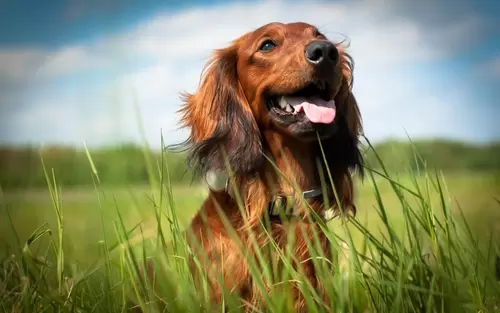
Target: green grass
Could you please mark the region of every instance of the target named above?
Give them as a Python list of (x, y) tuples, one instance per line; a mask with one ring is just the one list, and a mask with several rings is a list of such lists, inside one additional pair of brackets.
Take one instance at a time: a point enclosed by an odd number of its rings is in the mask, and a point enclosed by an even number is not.
[[(50, 188), (38, 190), (9, 191), (1, 194), (0, 253), (2, 264), (0, 271), (0, 310), (8, 312), (124, 312), (127, 305), (134, 303), (153, 312), (166, 308), (168, 312), (204, 312), (218, 309), (209, 303), (204, 286), (194, 286), (186, 261), (189, 252), (180, 233), (203, 200), (206, 192), (202, 186), (170, 185), (168, 178), (168, 169), (164, 161), (152, 162), (147, 156), (150, 172), (158, 164), (160, 180), (151, 180), (150, 185), (125, 188), (101, 187), (98, 171), (94, 169), (95, 188), (61, 188), (49, 168), (45, 174)], [(443, 178), (439, 173), (422, 171), (421, 174), (403, 174), (386, 177), (387, 173), (369, 173), (363, 183), (358, 182), (357, 201), (358, 215), (351, 221), (334, 220), (329, 225), (328, 235), (334, 243), (346, 242), (350, 249), (340, 249), (338, 258), (333, 259), (334, 274), (324, 271), (321, 277), (332, 300), (326, 307), (317, 304), (315, 292), (304, 283), (300, 284), (312, 312), (498, 312), (500, 289), (494, 274), (494, 256), (499, 255), (498, 244), (500, 237), (500, 203), (495, 199), (500, 189), (500, 175), (491, 173), (451, 173)], [(267, 276), (271, 271), (269, 263), (250, 260), (253, 279), (271, 284), (272, 297), (266, 300), (267, 309), (276, 312), (286, 312), (287, 296), (281, 282), (289, 280), (301, 281), (301, 276), (292, 269), (285, 270), (281, 277)], [(138, 274), (146, 256), (155, 257), (157, 289), (153, 292)], [(235, 311), (241, 303), (231, 293), (225, 293), (225, 303)], [(290, 256), (285, 253), (282, 260), (286, 265)]]

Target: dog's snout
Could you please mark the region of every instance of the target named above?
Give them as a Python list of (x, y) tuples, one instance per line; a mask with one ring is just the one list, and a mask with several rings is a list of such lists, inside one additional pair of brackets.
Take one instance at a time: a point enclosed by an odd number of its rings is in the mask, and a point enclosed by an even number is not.
[(314, 65), (320, 66), (326, 63), (335, 64), (338, 59), (338, 51), (334, 44), (330, 42), (326, 41), (312, 41), (306, 46), (305, 51), (305, 55), (308, 62)]

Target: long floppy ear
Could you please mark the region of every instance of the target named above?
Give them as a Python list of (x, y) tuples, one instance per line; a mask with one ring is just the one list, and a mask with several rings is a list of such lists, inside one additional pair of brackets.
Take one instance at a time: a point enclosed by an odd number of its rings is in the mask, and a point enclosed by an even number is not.
[[(357, 172), (363, 177), (363, 159), (360, 151), (359, 142), (359, 137), (362, 132), (362, 122), (359, 109), (354, 95), (352, 91), (353, 71), (353, 66), (352, 59), (344, 52), (342, 52), (342, 70), (343, 74), (341, 86), (334, 100), (337, 108), (337, 114), (336, 121), (337, 129), (334, 135), (327, 139), (321, 141), (329, 171), (331, 174), (334, 185), (342, 207), (343, 211), (350, 212), (356, 214), (356, 206), (354, 203), (354, 185), (352, 176), (353, 172)], [(334, 198), (333, 198), (331, 204), (339, 209)], [(327, 186), (331, 186), (331, 181), (326, 177)], [(326, 166), (324, 166), (323, 170), (326, 175)]]
[[(342, 59), (342, 83), (340, 88), (334, 99), (337, 107), (337, 114), (336, 121), (337, 129), (334, 135), (327, 139), (321, 141), (329, 171), (343, 210), (344, 211), (356, 214), (356, 206), (354, 203), (354, 185), (352, 176), (353, 172), (357, 172), (363, 177), (363, 159), (360, 151), (359, 142), (359, 137), (362, 133), (362, 121), (358, 105), (352, 91), (353, 73), (353, 62), (350, 56), (344, 51), (340, 50)], [(331, 201), (332, 205), (340, 209), (337, 205), (334, 197)], [(326, 175), (327, 187), (332, 183)], [(327, 174), (325, 165), (323, 162), (323, 173)]]
[(342, 63), (342, 72), (343, 74), (341, 86), (334, 99), (337, 107), (337, 119), (336, 117), (337, 131), (333, 136), (321, 142), (325, 153), (326, 159), (330, 167), (342, 168), (346, 168), (352, 171), (356, 171), (363, 176), (363, 161), (359, 145), (359, 137), (362, 133), (362, 121), (358, 105), (352, 90), (353, 76), (353, 62), (351, 57), (343, 51), (341, 51)]
[(188, 164), (198, 173), (205, 173), (209, 170), (226, 170), (227, 160), (232, 171), (237, 175), (245, 175), (251, 173), (262, 161), (261, 135), (256, 122), (238, 79), (237, 68), (238, 53), (236, 43), (227, 48), (216, 50), (213, 56), (204, 69), (200, 85), (195, 94), (183, 94), (184, 103), (180, 111), (182, 116), (181, 121), (183, 127), (188, 127), (192, 130), (185, 144), (188, 151)]

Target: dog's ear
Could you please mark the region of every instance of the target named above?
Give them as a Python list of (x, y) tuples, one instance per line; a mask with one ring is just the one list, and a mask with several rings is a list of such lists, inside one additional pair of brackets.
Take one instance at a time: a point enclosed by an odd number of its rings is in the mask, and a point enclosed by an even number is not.
[(352, 91), (353, 75), (353, 62), (350, 56), (342, 50), (341, 56), (342, 58), (342, 82), (339, 90), (334, 99), (336, 104), (337, 110), (336, 124), (337, 128), (336, 133), (331, 137), (321, 142), (322, 143), (326, 158), (330, 166), (345, 167), (350, 170), (354, 170), (363, 176), (363, 159), (360, 151), (359, 142), (359, 138), (362, 133), (362, 121), (359, 108), (355, 97)]
[[(324, 162), (323, 171), (325, 175), (327, 186), (331, 186), (331, 182), (326, 173), (331, 172), (332, 179), (344, 211), (349, 211), (356, 214), (356, 207), (354, 203), (354, 184), (352, 176), (356, 171), (362, 178), (363, 174), (363, 160), (359, 144), (359, 138), (362, 133), (362, 121), (358, 105), (355, 97), (352, 91), (353, 71), (352, 59), (344, 52), (342, 54), (342, 81), (341, 86), (334, 99), (337, 107), (337, 115), (335, 121), (337, 128), (335, 134), (331, 137), (321, 141), (322, 146), (328, 168)], [(337, 206), (335, 199), (330, 199), (333, 206)]]
[(183, 100), (184, 104), (180, 111), (182, 117), (181, 122), (183, 126), (191, 129), (190, 136), (186, 142), (188, 150), (188, 163), (194, 168), (196, 172), (204, 174), (209, 170), (214, 171), (222, 171), (227, 170), (227, 164), (236, 175), (245, 175), (251, 173), (263, 160), (260, 131), (238, 80), (237, 67), (238, 51), (236, 43), (226, 49), (216, 50), (212, 58), (206, 66), (198, 90), (193, 94), (183, 94)]

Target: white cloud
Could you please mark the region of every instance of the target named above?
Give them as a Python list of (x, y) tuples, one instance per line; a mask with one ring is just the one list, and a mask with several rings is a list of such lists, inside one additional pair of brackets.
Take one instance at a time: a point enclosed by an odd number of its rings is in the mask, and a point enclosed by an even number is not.
[[(440, 27), (427, 28), (413, 20), (403, 18), (393, 12), (392, 7), (396, 2), (378, 0), (365, 0), (356, 2), (315, 2), (305, 1), (291, 5), (282, 1), (268, 1), (256, 3), (240, 3), (209, 8), (194, 8), (171, 15), (163, 12), (119, 35), (108, 36), (90, 43), (64, 47), (55, 51), (37, 49), (9, 50), (0, 50), (0, 79), (26, 81), (36, 69), (37, 79), (44, 80), (84, 70), (108, 68), (120, 70), (124, 66), (136, 63), (135, 69), (106, 83), (103, 87), (108, 93), (95, 92), (91, 93), (84, 88), (76, 90), (72, 100), (64, 99), (64, 106), (85, 106), (82, 97), (95, 108), (95, 112), (79, 124), (82, 128), (79, 133), (104, 140), (121, 128), (125, 136), (134, 136), (136, 127), (133, 107), (129, 105), (135, 89), (148, 137), (152, 144), (159, 143), (160, 127), (169, 142), (178, 141), (186, 134), (178, 131), (176, 112), (179, 105), (179, 91), (194, 91), (198, 83), (202, 68), (212, 49), (226, 46), (230, 41), (246, 32), (273, 21), (287, 22), (304, 21), (316, 25), (333, 40), (340, 40), (344, 38), (341, 34), (347, 35), (351, 43), (350, 51), (356, 62), (355, 91), (360, 103), (366, 126), (367, 135), (376, 139), (402, 132), (404, 125), (410, 125), (410, 135), (428, 134), (429, 128), (415, 122), (416, 116), (407, 117), (407, 113), (420, 114), (413, 107), (423, 105), (421, 94), (429, 91), (418, 84), (434, 73), (424, 73), (417, 76), (405, 76), (398, 68), (447, 56), (455, 50), (471, 43), (463, 41), (462, 34), (474, 34), (481, 30), (481, 21), (468, 13)], [(106, 107), (111, 94), (119, 92), (123, 105), (120, 120)], [(46, 102), (42, 101), (32, 107), (42, 111)], [(67, 124), (80, 117), (68, 116)], [(24, 127), (36, 127), (36, 119)], [(53, 99), (51, 103), (60, 104), (61, 100)], [(438, 101), (447, 102), (444, 95)], [(435, 125), (443, 124), (438, 119)], [(61, 122), (61, 131), (66, 126)], [(75, 142), (79, 142), (81, 138), (74, 138)]]
[(435, 29), (425, 29), (412, 20), (399, 18), (390, 11), (391, 1), (375, 0), (364, 0), (350, 3), (322, 2), (302, 2), (291, 5), (281, 1), (270, 1), (257, 3), (240, 3), (211, 8), (196, 8), (174, 15), (161, 14), (141, 24), (129, 32), (112, 38), (104, 38), (93, 45), (92, 50), (98, 54), (113, 58), (119, 55), (124, 58), (131, 57), (151, 57), (171, 63), (172, 59), (191, 60), (206, 57), (212, 49), (224, 46), (237, 37), (246, 32), (273, 21), (287, 22), (302, 21), (317, 25), (334, 40), (344, 39), (343, 33), (352, 39), (352, 51), (356, 53), (359, 59), (385, 64), (388, 60), (397, 61), (429, 59), (444, 55), (460, 46), (466, 46), (471, 43), (463, 41), (464, 34), (473, 34), (481, 29), (481, 20), (473, 16), (467, 16)]
[(36, 75), (45, 78), (50, 78), (72, 73), (73, 72), (84, 70), (89, 70), (106, 67), (109, 65), (109, 60), (101, 56), (94, 54), (85, 47), (81, 46), (69, 46), (61, 49), (52, 54), (47, 54), (42, 64), (36, 71)]
[(33, 68), (40, 66), (41, 62), (45, 56), (45, 52), (40, 49), (8, 49), (4, 48), (0, 50), (0, 82), (5, 81), (20, 81), (28, 79), (31, 75), (33, 71)]
[(104, 55), (100, 55), (88, 47), (82, 46), (67, 46), (55, 51), (51, 51), (38, 48), (4, 49), (0, 49), (0, 83), (23, 84), (42, 82), (47, 79), (55, 78), (69, 74), (75, 74), (76, 72), (108, 68), (112, 59)]

